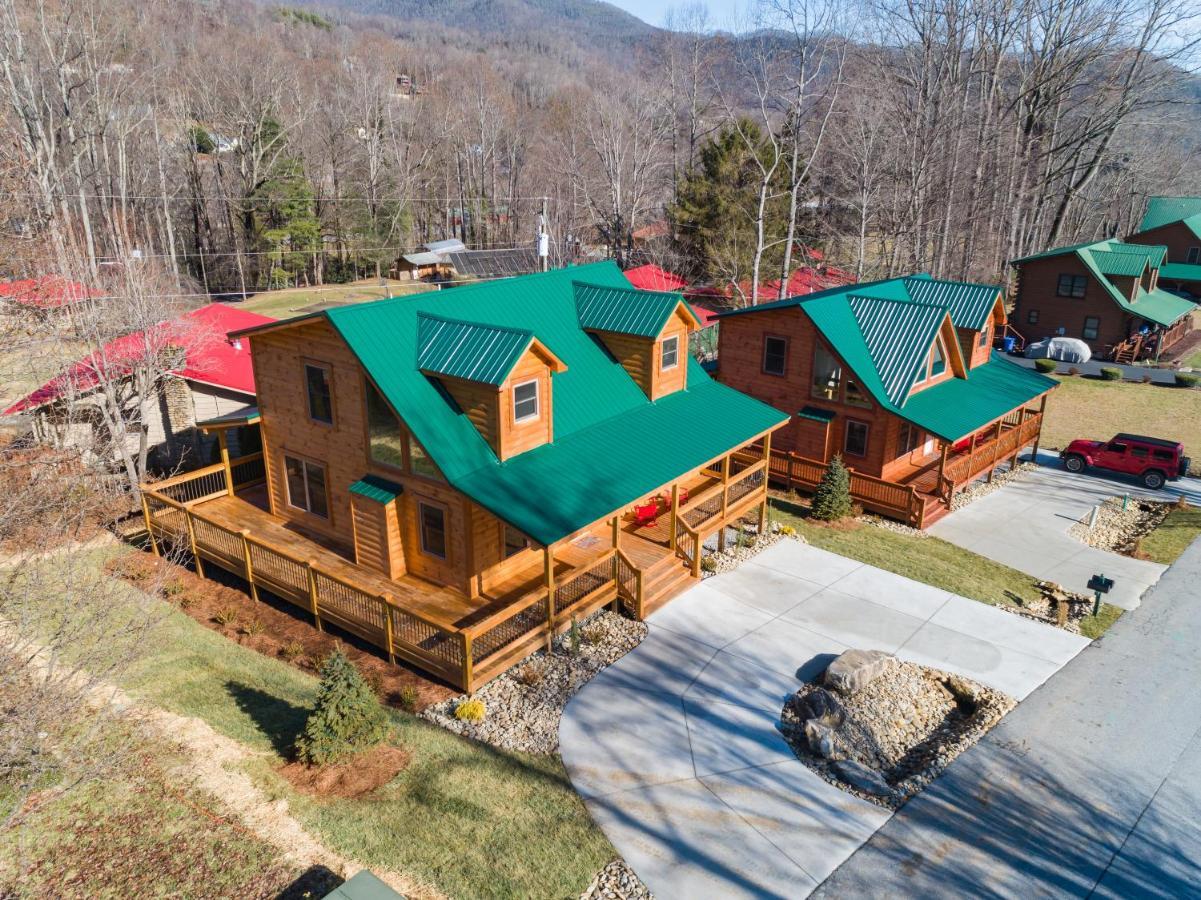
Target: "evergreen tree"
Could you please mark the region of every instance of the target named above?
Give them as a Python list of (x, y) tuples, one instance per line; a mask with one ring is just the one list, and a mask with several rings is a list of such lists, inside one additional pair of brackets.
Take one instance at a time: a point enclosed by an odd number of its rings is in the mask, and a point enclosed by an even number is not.
[(852, 508), (852, 500), (850, 492), (850, 474), (844, 464), (840, 455), (835, 455), (828, 466), (817, 487), (811, 506), (811, 516), (816, 519), (826, 521), (835, 521), (850, 515)]
[(331, 653), (321, 667), (321, 680), (316, 704), (295, 744), (297, 759), (311, 765), (322, 765), (335, 762), (350, 754), (377, 744), (386, 737), (388, 729), (387, 715), (370, 687), (339, 647)]

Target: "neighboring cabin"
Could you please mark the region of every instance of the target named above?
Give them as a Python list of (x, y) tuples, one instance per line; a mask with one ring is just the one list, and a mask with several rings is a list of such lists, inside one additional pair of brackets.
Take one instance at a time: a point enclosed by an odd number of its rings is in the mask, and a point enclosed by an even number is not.
[(773, 476), (787, 485), (811, 489), (832, 457), (837, 454), (856, 473), (851, 490), (865, 507), (922, 526), (947, 512), (953, 492), (1039, 440), (1043, 397), (1057, 382), (1012, 363), (992, 350), (995, 336), (1006, 321), (1001, 287), (912, 277), (848, 286), (722, 314), (718, 378), (725, 384), (792, 413), (789, 424), (773, 437)]
[[(292, 558), (336, 560), (338, 578), (367, 592), (368, 606), (387, 593), (399, 628), (415, 613), (434, 632), (428, 640), (407, 643), (400, 630), (386, 636), (361, 607), (338, 613), (350, 628), (465, 687), (492, 676), (542, 644), (546, 634), (620, 596), (644, 615), (700, 575), (700, 543), (745, 516), (765, 520), (768, 435), (786, 418), (780, 412), (713, 381), (687, 353), (688, 336), (700, 323), (679, 294), (636, 291), (612, 262), (337, 308), (244, 332), (253, 350), (270, 515), (220, 488), (189, 508), (201, 542), (212, 526), (279, 547)], [(149, 522), (170, 521), (170, 502), (186, 485), (176, 479), (164, 488), (147, 485)], [(242, 574), (244, 560), (214, 546), (211, 558)], [(319, 578), (312, 589), (317, 604), (342, 604), (344, 595), (324, 595)], [(301, 583), (294, 599), (308, 606), (311, 589)]]
[(1201, 197), (1152, 197), (1138, 231), (1127, 238), (1130, 243), (1163, 246), (1167, 251), (1166, 259), (1160, 268), (1159, 281), (1161, 287), (1194, 298), (1201, 298)]
[[(215, 302), (158, 325), (147, 333), (135, 332), (112, 341), (6, 409), (4, 415), (31, 415), (34, 438), (49, 445), (90, 449), (107, 445), (107, 431), (99, 412), (97, 392), (106, 384), (126, 382), (131, 372), (153, 356), (180, 353), (179, 365), (172, 367), (141, 408), (140, 425), (147, 431), (151, 463), (159, 468), (206, 463), (215, 453), (216, 440), (199, 430), (198, 423), (254, 406), (255, 385), (249, 347), (241, 340), (227, 338), (228, 332), (271, 323), (274, 319)], [(233, 453), (254, 451), (258, 432), (236, 430), (227, 435)], [(139, 437), (136, 429), (127, 436), (128, 451), (136, 454)], [(127, 412), (128, 423), (139, 419)]]
[(1113, 239), (1053, 249), (1012, 261), (1018, 273), (1015, 304), (1012, 314), (1013, 325), (1029, 342), (1054, 335), (1083, 339), (1098, 357), (1127, 363), (1154, 356), (1173, 346), (1192, 330), (1193, 303), (1162, 288), (1159, 275), (1167, 252), (1166, 247), (1127, 243)]

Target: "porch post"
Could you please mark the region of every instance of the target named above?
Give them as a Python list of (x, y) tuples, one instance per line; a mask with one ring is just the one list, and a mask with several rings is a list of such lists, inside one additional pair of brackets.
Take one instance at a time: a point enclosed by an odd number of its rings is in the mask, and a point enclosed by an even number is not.
[[(944, 491), (945, 470), (950, 448), (950, 441), (942, 440), (942, 450), (939, 468), (938, 490), (940, 493)], [(946, 491), (947, 495), (946, 499), (949, 501), (954, 491), (953, 483)]]
[(677, 548), (677, 531), (679, 499), (679, 487), (678, 483), (673, 483), (671, 494), (671, 506), (669, 536), (669, 548), (674, 556)]
[(548, 544), (544, 549), (544, 569), (547, 592), (547, 649), (549, 654), (553, 643), (555, 623), (555, 594), (554, 561), (551, 548)]
[[(997, 463), (997, 459), (999, 452), (999, 441), (1002, 431), (1003, 420), (997, 420), (993, 441), (994, 441), (994, 446), (991, 465), (987, 477), (987, 482), (991, 484), (993, 477), (993, 473)], [(1019, 425), (1019, 438), (1020, 436), (1020, 423)]]
[(619, 549), (620, 533), (620, 515), (615, 515), (612, 520), (611, 524), (612, 534), (612, 545), (615, 550)]
[(1036, 462), (1041, 436), (1041, 432), (1047, 397), (1047, 394), (1044, 393), (1041, 398), (1039, 413), (1039, 425), (1032, 448), (1031, 455), (1031, 462)]
[(227, 495), (234, 496), (234, 489), (232, 479), (232, 473), (227, 442), (226, 431), (223, 427), (217, 432), (221, 461), (224, 468)]
[(724, 528), (724, 523), (728, 508), (728, 485), (730, 477), (730, 453), (723, 458), (722, 469), (722, 505), (721, 520)]

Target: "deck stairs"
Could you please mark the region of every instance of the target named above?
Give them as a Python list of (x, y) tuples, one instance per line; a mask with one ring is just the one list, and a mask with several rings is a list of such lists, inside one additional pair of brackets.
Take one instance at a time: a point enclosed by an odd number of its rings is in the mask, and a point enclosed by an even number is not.
[(687, 564), (681, 557), (674, 555), (666, 555), (643, 571), (643, 615), (647, 616), (681, 593), (699, 582), (700, 578), (694, 578)]

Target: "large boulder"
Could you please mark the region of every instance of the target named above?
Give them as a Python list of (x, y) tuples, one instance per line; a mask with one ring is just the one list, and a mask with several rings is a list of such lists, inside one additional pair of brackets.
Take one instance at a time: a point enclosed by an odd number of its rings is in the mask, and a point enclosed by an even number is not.
[(824, 685), (846, 695), (852, 694), (873, 681), (883, 673), (892, 657), (888, 654), (877, 650), (852, 649), (844, 652), (828, 666), (824, 675)]
[(833, 762), (832, 769), (839, 778), (856, 788), (874, 796), (885, 797), (891, 797), (894, 793), (893, 788), (887, 783), (879, 772), (853, 760), (846, 759)]
[(840, 727), (845, 720), (845, 711), (836, 696), (824, 688), (820, 687), (801, 696), (796, 702), (795, 710), (800, 721), (804, 722), (815, 719), (834, 728)]
[(811, 752), (825, 759), (832, 760), (841, 760), (846, 758), (846, 752), (842, 747), (833, 728), (816, 719), (811, 719), (804, 724), (804, 731), (807, 743)]

